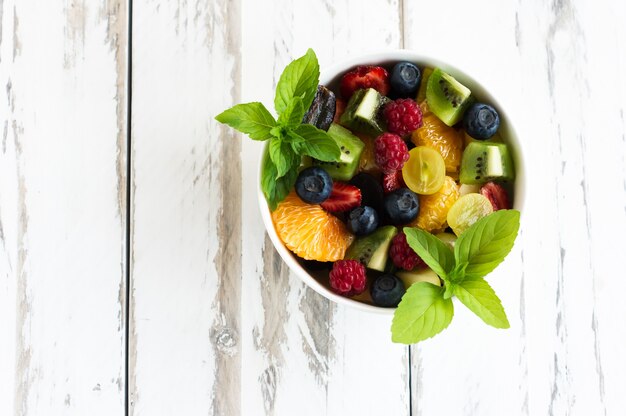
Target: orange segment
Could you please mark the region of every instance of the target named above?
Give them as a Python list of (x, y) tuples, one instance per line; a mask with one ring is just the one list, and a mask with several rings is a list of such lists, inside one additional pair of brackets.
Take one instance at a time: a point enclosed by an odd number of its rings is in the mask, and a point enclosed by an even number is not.
[(356, 134), (363, 142), (365, 145), (360, 157), (359, 168), (359, 172), (376, 173), (380, 172), (380, 168), (376, 165), (375, 158), (375, 139), (371, 137), (361, 134)]
[(279, 236), (288, 249), (300, 257), (307, 260), (315, 260), (323, 262), (332, 262), (343, 259), (346, 251), (354, 239), (354, 237), (337, 217), (324, 211), (320, 206), (304, 203), (293, 190), (278, 206), (272, 214), (274, 225)]
[(446, 228), (447, 215), (450, 208), (459, 199), (459, 190), (455, 181), (451, 177), (446, 176), (444, 184), (439, 191), (431, 195), (419, 195), (420, 208), (418, 216), (409, 226), (416, 226), (429, 232), (439, 232)]
[(413, 132), (411, 139), (416, 146), (426, 146), (434, 149), (440, 152), (444, 159), (447, 174), (459, 173), (464, 141), (462, 134), (453, 128), (446, 125), (433, 114), (429, 113), (423, 117), (423, 126)]

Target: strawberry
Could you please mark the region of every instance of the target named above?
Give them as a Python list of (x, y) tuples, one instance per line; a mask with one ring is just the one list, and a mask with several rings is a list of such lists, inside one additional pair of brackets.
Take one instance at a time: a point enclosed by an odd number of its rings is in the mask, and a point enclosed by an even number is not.
[(493, 182), (489, 182), (482, 186), (479, 192), (488, 199), (491, 203), (494, 211), (502, 209), (510, 209), (510, 204), (506, 190), (502, 186), (498, 184)]
[(357, 89), (375, 88), (381, 95), (386, 96), (389, 92), (388, 72), (384, 68), (377, 66), (358, 66), (353, 70), (348, 72), (341, 78), (340, 91), (344, 99), (348, 100)]
[(406, 186), (402, 176), (402, 170), (398, 170), (393, 172), (383, 175), (383, 189), (385, 194), (392, 192), (398, 189)]
[(362, 198), (360, 189), (352, 185), (340, 182), (334, 182), (331, 194), (328, 199), (321, 203), (321, 207), (330, 212), (336, 213), (337, 212), (344, 212), (360, 206)]

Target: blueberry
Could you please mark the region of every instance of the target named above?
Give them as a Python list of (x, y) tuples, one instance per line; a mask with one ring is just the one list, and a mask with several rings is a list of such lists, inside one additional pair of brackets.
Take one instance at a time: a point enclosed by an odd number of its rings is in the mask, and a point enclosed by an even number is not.
[(362, 206), (354, 209), (349, 213), (347, 222), (349, 230), (357, 236), (364, 236), (372, 233), (378, 227), (379, 219), (377, 212), (372, 208), (368, 206)]
[(391, 274), (383, 274), (374, 281), (370, 289), (370, 293), (373, 301), (376, 305), (384, 307), (396, 307), (400, 302), (406, 290), (403, 282), (397, 277)]
[(383, 215), (384, 212), (383, 207), (384, 192), (380, 181), (370, 174), (362, 172), (354, 176), (349, 182), (352, 185), (360, 189), (362, 197), (361, 206), (369, 206), (375, 209), (379, 215)]
[(313, 204), (318, 204), (325, 201), (330, 196), (333, 186), (333, 182), (329, 174), (324, 169), (317, 167), (310, 167), (301, 171), (296, 181), (295, 187), (297, 195), (305, 202)]
[(490, 138), (497, 132), (500, 122), (498, 113), (494, 108), (486, 104), (480, 103), (474, 103), (467, 111), (464, 116), (463, 123), (466, 131), (472, 138), (480, 140), (485, 140)]
[(419, 210), (419, 201), (417, 195), (408, 188), (400, 188), (387, 195), (384, 202), (385, 211), (392, 223), (396, 225), (405, 224), (413, 220), (417, 217)]
[(390, 77), (390, 84), (394, 98), (407, 98), (409, 97), (414, 98), (420, 83), (421, 77), (421, 72), (417, 66), (409, 62), (400, 62), (393, 67)]

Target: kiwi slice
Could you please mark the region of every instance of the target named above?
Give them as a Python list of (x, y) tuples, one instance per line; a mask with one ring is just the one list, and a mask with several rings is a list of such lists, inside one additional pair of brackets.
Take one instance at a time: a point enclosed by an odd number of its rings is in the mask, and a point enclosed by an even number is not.
[(389, 248), (393, 237), (398, 233), (397, 229), (393, 226), (382, 226), (373, 233), (365, 237), (360, 238), (354, 241), (347, 251), (345, 258), (348, 259), (358, 260), (368, 268), (383, 272), (387, 261)]
[(448, 126), (452, 126), (461, 120), (465, 111), (472, 100), (471, 91), (459, 82), (453, 77), (436, 67), (428, 79), (426, 94), (428, 105), (431, 111)]
[(395, 273), (404, 283), (407, 290), (412, 284), (420, 282), (425, 282), (430, 283), (434, 285), (441, 286), (441, 281), (437, 274), (432, 270), (428, 268), (411, 271), (398, 271)]
[(359, 138), (355, 136), (347, 129), (333, 122), (327, 132), (335, 141), (339, 147), (341, 152), (340, 158), (338, 162), (326, 162), (314, 160), (313, 164), (319, 166), (325, 169), (333, 179), (344, 181), (350, 180), (356, 173), (359, 167), (360, 157), (365, 145)]
[(422, 69), (422, 77), (418, 91), (416, 99), (417, 103), (420, 104), (426, 99), (426, 89), (428, 82), (428, 80), (433, 72), (433, 68), (431, 68), (426, 67)]
[(382, 95), (376, 90), (372, 88), (367, 89), (361, 89), (355, 92), (350, 99), (343, 114), (340, 119), (341, 124), (352, 130), (367, 134), (373, 136), (377, 136), (383, 133), (385, 129), (384, 122), (379, 116), (379, 109), (390, 100)]
[(460, 172), (460, 182), (463, 184), (480, 184), (495, 180), (504, 182), (513, 180), (515, 176), (513, 163), (507, 145), (503, 143), (496, 143), (475, 141), (468, 144), (463, 153)]

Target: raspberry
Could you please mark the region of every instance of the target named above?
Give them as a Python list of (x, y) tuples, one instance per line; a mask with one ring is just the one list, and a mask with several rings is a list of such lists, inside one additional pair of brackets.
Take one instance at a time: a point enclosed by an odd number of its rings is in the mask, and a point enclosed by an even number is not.
[(383, 113), (386, 120), (389, 132), (404, 136), (412, 132), (420, 127), (422, 123), (422, 112), (420, 108), (413, 99), (398, 99), (387, 104), (384, 108)]
[(395, 266), (409, 271), (426, 265), (423, 261), (408, 244), (404, 232), (399, 232), (392, 240), (389, 254)]
[(366, 287), (366, 271), (364, 266), (359, 262), (355, 260), (341, 260), (334, 263), (333, 268), (329, 275), (330, 285), (334, 292), (343, 296), (349, 297), (363, 293)]
[(390, 193), (398, 189), (406, 186), (402, 175), (402, 171), (398, 170), (391, 173), (385, 174), (383, 176), (383, 190), (385, 194)]
[(384, 173), (391, 173), (398, 170), (401, 170), (406, 161), (409, 159), (409, 152), (406, 144), (400, 136), (389, 133), (384, 133), (375, 139), (375, 159), (376, 163)]

